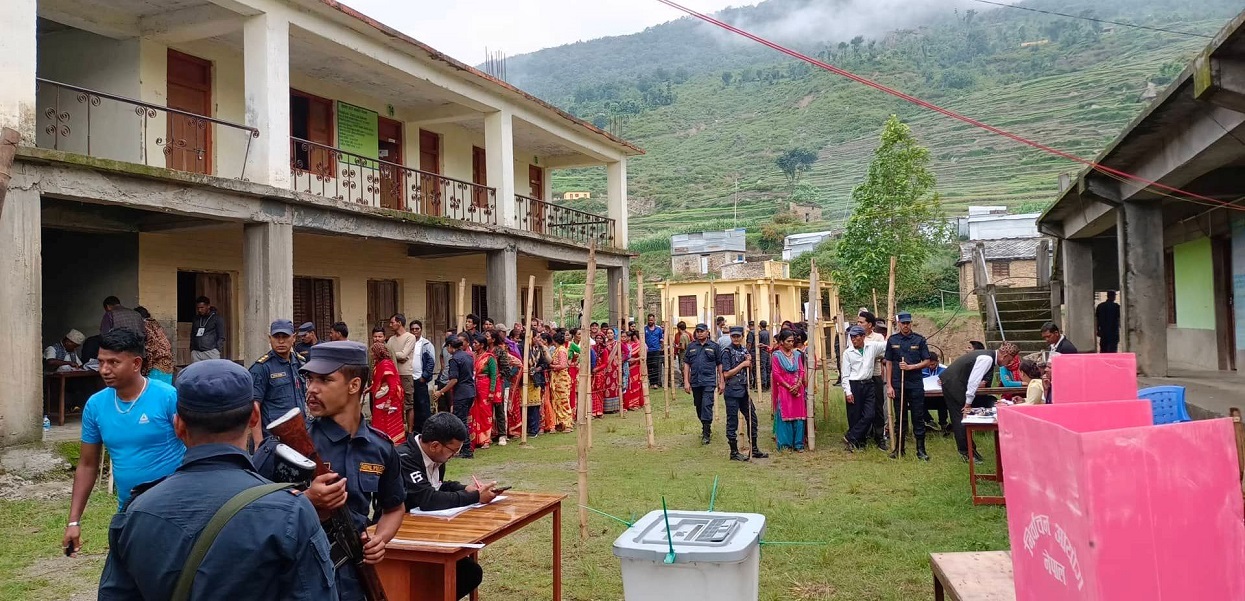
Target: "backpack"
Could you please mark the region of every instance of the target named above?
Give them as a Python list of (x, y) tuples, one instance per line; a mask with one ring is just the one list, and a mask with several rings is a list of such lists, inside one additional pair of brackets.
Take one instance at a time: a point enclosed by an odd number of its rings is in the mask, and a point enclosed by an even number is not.
[(501, 377), (504, 381), (512, 381), (519, 373), (519, 367), (513, 359), (508, 351), (504, 349), (494, 353), (498, 365), (498, 369)]

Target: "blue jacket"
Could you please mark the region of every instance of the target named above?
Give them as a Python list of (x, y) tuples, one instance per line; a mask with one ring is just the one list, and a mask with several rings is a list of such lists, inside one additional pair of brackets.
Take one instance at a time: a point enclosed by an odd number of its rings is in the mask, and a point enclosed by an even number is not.
[(291, 408), (298, 407), (306, 414), (306, 384), (299, 370), (306, 361), (302, 355), (292, 351), (288, 361), (282, 358), (274, 351), (271, 350), (256, 361), (249, 369), (253, 380), (253, 399), (260, 403), (261, 415), (261, 425), (266, 425), (287, 413)]
[[(193, 543), (218, 509), (239, 491), (270, 482), (252, 471), (250, 459), (242, 450), (227, 444), (207, 444), (188, 448), (182, 465), (173, 474), (155, 483), (140, 486), (124, 511), (113, 516), (109, 532), (109, 552), (97, 592), (100, 600), (169, 599)], [(328, 542), (312, 504), (303, 496), (287, 490), (271, 493), (242, 509), (222, 530), (198, 568), (191, 599), (226, 599), (230, 601), (311, 600), (338, 599)]]

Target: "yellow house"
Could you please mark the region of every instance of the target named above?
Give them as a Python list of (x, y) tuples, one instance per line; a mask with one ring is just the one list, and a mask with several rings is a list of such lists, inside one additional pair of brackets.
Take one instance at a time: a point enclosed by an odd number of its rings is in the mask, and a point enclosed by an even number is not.
[(669, 281), (657, 284), (662, 300), (662, 320), (668, 319), (673, 324), (683, 320), (691, 328), (697, 323), (712, 323), (718, 314), (724, 317), (729, 325), (745, 325), (750, 320), (765, 320), (773, 324), (788, 320), (795, 322), (803, 320), (803, 306), (810, 286), (808, 280), (766, 277), (762, 278)]
[(591, 192), (585, 191), (572, 191), (563, 193), (563, 200), (572, 200), (591, 199)]

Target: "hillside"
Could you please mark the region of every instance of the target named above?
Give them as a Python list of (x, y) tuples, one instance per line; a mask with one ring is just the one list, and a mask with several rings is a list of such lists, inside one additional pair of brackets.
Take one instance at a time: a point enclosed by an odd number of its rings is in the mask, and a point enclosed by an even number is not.
[[(891, 112), (901, 115), (932, 153), (940, 191), (950, 212), (961, 212), (970, 201), (1036, 208), (1050, 201), (1059, 173), (1079, 167), (955, 122), (744, 41), (733, 40), (705, 24), (682, 18), (635, 34), (583, 42), (509, 59), (510, 81), (637, 143), (649, 153), (630, 162), (631, 240), (665, 236), (674, 231), (732, 225), (731, 205), (739, 182), (739, 226), (765, 223), (794, 192), (774, 163), (775, 156), (793, 147), (815, 150), (819, 157), (798, 188), (798, 195), (824, 206), (830, 219), (845, 216), (852, 187), (860, 181), (882, 123)], [(793, 45), (828, 62), (1030, 138), (1085, 157), (1093, 157), (1208, 40), (961, 2), (940, 1), (770, 0), (760, 5), (724, 11), (724, 19)], [(1241, 7), (1231, 0), (1122, 0), (1110, 5), (1082, 0), (1028, 0), (1025, 6), (1211, 35)], [(585, 189), (604, 194), (604, 173), (600, 170), (554, 172), (555, 191)]]

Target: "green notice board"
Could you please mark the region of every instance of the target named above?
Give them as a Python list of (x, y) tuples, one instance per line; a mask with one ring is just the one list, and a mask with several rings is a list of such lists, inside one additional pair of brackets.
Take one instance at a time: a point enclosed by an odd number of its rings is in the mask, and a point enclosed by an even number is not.
[[(338, 148), (346, 152), (372, 159), (378, 159), (379, 130), (378, 125), (378, 113), (367, 109), (339, 101), (337, 117), (338, 141)], [(374, 167), (375, 163), (368, 163)]]

